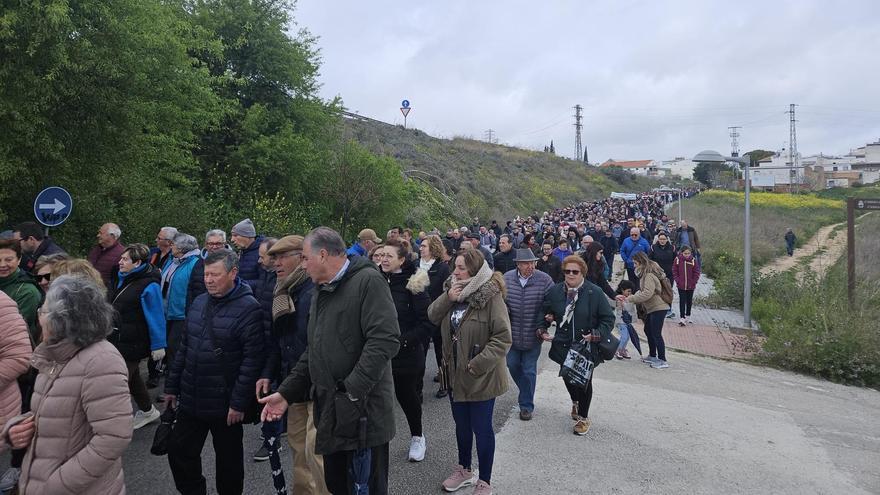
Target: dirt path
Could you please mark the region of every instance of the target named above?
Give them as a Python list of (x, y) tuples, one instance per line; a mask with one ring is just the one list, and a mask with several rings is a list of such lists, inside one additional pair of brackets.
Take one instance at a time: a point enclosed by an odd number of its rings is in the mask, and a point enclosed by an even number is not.
[[(826, 272), (844, 253), (846, 249), (846, 222), (821, 227), (816, 235), (807, 242), (800, 248), (795, 249), (793, 256), (783, 256), (776, 259), (769, 264), (761, 268), (760, 273), (764, 276), (774, 272), (782, 273), (800, 267), (806, 267), (819, 278), (823, 278)], [(804, 270), (799, 268), (797, 276), (799, 280), (803, 277)]]

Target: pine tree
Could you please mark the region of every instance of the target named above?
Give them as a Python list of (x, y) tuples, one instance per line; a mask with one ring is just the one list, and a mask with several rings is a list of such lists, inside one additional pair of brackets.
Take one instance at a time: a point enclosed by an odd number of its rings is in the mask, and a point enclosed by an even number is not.
[(555, 149), (553, 141), (551, 139), (550, 148), (549, 146), (549, 151), (550, 153), (555, 155)]
[(586, 146), (584, 149), (584, 155), (583, 160), (585, 164), (589, 165), (588, 156), (588, 152)]

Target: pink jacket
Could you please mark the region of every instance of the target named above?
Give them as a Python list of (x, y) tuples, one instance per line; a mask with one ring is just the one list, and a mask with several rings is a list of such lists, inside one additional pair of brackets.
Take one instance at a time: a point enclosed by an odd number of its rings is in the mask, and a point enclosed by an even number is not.
[[(0, 290), (0, 430), (9, 419), (21, 413), (21, 397), (18, 385), (17, 378), (28, 370), (31, 348), (27, 326), (19, 312), (16, 303)], [(0, 445), (0, 450), (5, 446)]]
[(701, 272), (699, 264), (693, 255), (686, 257), (682, 254), (678, 254), (675, 259), (672, 266), (673, 276), (676, 285), (679, 289), (686, 290), (694, 290), (700, 277)]
[(130, 442), (132, 434), (132, 415), (127, 370), (124, 360), (113, 345), (104, 340), (80, 349), (67, 340), (50, 344), (42, 343), (34, 352), (32, 364), (38, 371), (31, 406), (35, 416), (36, 430), (24, 460), (19, 485), (21, 494), (85, 495), (89, 494), (112, 495), (125, 493), (122, 465), (122, 456)]

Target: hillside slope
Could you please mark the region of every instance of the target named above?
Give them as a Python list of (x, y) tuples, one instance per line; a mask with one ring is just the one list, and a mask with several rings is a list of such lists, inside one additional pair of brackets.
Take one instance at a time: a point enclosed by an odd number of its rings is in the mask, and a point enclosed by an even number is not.
[[(602, 170), (550, 154), (462, 138), (448, 139), (435, 138), (417, 129), (409, 129), (373, 121), (344, 119), (345, 134), (377, 154), (396, 158), (407, 177), (427, 183), (438, 192), (446, 210), (442, 218), (459, 222), (477, 216), (483, 219), (507, 219), (580, 201), (605, 198), (610, 192), (637, 192), (660, 186), (660, 181), (635, 176), (619, 170)], [(417, 208), (409, 213), (408, 224), (418, 224), (421, 219), (437, 218), (436, 211), (421, 211)]]

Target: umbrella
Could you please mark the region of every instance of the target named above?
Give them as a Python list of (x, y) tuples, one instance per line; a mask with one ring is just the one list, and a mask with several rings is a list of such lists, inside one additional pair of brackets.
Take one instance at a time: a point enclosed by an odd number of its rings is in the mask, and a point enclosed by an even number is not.
[(366, 432), (367, 418), (362, 416), (359, 420), (359, 447), (352, 456), (349, 472), (350, 478), (354, 484), (354, 495), (369, 495), (369, 481), (371, 469), (371, 449), (366, 447)]
[(266, 440), (269, 453), (269, 464), (270, 466), (276, 495), (287, 495), (287, 488), (283, 472), (281, 465), (281, 461), (278, 448), (279, 436), (271, 435)]
[(633, 344), (637, 350), (640, 355), (643, 355), (642, 350), (640, 344), (640, 339), (638, 334), (634, 328), (631, 324), (627, 324), (630, 340)]

